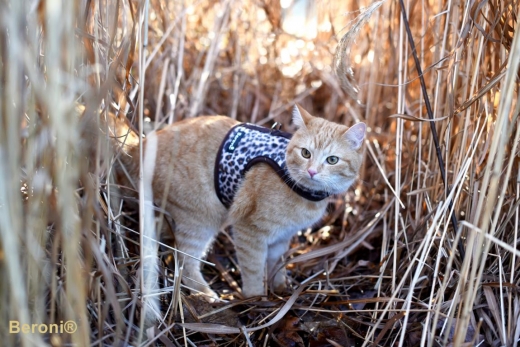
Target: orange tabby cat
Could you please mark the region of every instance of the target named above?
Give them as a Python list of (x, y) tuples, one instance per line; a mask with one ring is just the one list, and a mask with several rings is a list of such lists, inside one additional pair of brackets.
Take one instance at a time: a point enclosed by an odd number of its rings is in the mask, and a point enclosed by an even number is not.
[[(278, 268), (276, 264), (288, 249), (290, 241), (297, 231), (311, 226), (324, 215), (327, 204), (327, 195), (344, 193), (356, 179), (362, 158), (361, 149), (366, 130), (365, 123), (358, 123), (350, 128), (314, 117), (299, 106), (294, 106), (293, 119), (298, 129), (292, 137), (281, 132), (260, 130), (259, 134), (273, 141), (269, 146), (279, 151), (260, 155), (255, 164), (237, 174), (234, 169), (237, 160), (243, 163), (245, 157), (231, 157), (250, 150), (241, 146), (253, 145), (252, 154), (261, 144), (248, 140), (248, 132), (259, 130), (253, 126), (236, 128), (240, 123), (225, 116), (206, 116), (183, 120), (157, 132), (157, 157), (153, 180), (154, 200), (160, 207), (165, 197), (167, 211), (175, 221), (175, 239), (179, 250), (199, 258), (204, 257), (220, 229), (231, 224), (243, 285), (242, 290), (245, 298), (265, 294), (266, 272), (272, 278), (275, 290), (282, 290), (286, 285), (285, 269), (271, 273)], [(129, 129), (125, 120), (112, 116), (108, 122), (113, 142), (126, 153), (121, 156), (131, 177), (138, 178), (138, 136)], [(185, 257), (183, 280), (184, 284), (211, 297), (218, 297), (209, 287), (200, 272), (200, 262), (190, 257)], [(227, 177), (220, 176), (225, 170), (229, 176), (234, 171), (234, 176)], [(227, 135), (233, 127), (236, 131)], [(287, 145), (280, 151), (278, 147)]]

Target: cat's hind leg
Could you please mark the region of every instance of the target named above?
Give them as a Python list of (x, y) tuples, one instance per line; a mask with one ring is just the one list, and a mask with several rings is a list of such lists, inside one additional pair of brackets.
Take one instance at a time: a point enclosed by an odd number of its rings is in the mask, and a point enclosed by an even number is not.
[(200, 259), (204, 259), (214, 240), (218, 232), (218, 228), (211, 228), (206, 226), (182, 224), (176, 224), (175, 231), (175, 236), (176, 246), (178, 250), (189, 255), (178, 254), (182, 265), (183, 263), (182, 281), (184, 285), (188, 287), (193, 294), (201, 293), (205, 294), (205, 299), (212, 303), (218, 296), (210, 287), (204, 278), (201, 272), (201, 263)]

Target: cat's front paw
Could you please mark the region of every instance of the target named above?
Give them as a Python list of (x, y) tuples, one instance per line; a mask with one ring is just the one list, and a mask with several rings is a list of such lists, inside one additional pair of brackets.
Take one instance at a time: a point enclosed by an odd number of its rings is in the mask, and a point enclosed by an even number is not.
[(286, 271), (280, 270), (275, 276), (273, 280), (273, 287), (272, 287), (275, 293), (280, 294), (284, 292), (287, 288), (287, 278), (285, 272)]
[(257, 296), (263, 296), (266, 294), (263, 285), (248, 285), (244, 284), (242, 291), (244, 298), (249, 298)]

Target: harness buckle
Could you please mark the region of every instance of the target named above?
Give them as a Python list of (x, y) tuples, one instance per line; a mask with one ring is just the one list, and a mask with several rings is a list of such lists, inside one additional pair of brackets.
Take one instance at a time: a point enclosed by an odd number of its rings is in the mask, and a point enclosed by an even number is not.
[(272, 133), (274, 131), (280, 131), (280, 128), (281, 130), (283, 124), (276, 122), (271, 126), (271, 130), (270, 133)]

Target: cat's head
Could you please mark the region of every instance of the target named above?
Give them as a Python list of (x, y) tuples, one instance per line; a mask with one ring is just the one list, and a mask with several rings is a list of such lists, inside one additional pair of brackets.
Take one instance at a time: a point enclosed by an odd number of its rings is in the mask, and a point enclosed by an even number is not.
[(312, 116), (299, 105), (295, 105), (293, 111), (293, 122), (298, 128), (288, 145), (286, 156), (287, 169), (292, 178), (297, 184), (313, 190), (327, 191), (332, 194), (338, 194), (347, 190), (357, 177), (362, 159), (362, 148), (367, 126), (363, 123), (358, 123), (349, 128), (343, 125), (331, 122), (324, 119)]

